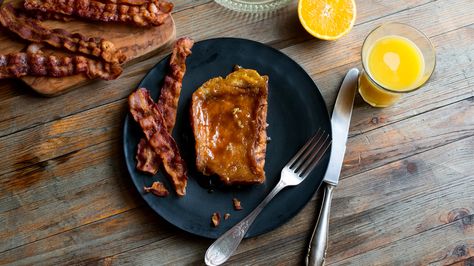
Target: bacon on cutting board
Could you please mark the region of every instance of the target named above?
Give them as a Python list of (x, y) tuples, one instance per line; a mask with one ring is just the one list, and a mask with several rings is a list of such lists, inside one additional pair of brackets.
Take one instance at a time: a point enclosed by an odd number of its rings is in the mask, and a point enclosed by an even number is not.
[(185, 163), (181, 156), (177, 145), (175, 141), (164, 126), (163, 118), (160, 111), (151, 98), (148, 91), (144, 88), (139, 88), (128, 97), (130, 111), (134, 119), (140, 126), (145, 135), (149, 145), (162, 162), (165, 170), (178, 196), (184, 196), (186, 193), (187, 177)]
[[(186, 66), (185, 62), (187, 57), (191, 54), (191, 49), (194, 43), (192, 39), (185, 37), (177, 40), (173, 48), (168, 72), (164, 79), (164, 84), (161, 90), (157, 105), (164, 119), (164, 125), (170, 134), (175, 124), (178, 103), (182, 85), (182, 81), (186, 70)], [(139, 170), (153, 175), (157, 173), (160, 165), (160, 159), (149, 145), (145, 138), (139, 141), (136, 157), (137, 161), (137, 169)]]
[(104, 63), (104, 62), (83, 57), (84, 56), (64, 56), (46, 55), (41, 52), (37, 45), (30, 45), (28, 52), (21, 52), (4, 55), (0, 55), (0, 79), (7, 78), (16, 78), (28, 75), (35, 76), (62, 77), (80, 74), (85, 74), (89, 79), (100, 78), (106, 80), (116, 79), (122, 72), (122, 67), (118, 64)]
[(146, 4), (151, 2), (154, 0), (99, 0), (102, 2), (108, 3), (121, 4), (125, 4), (134, 6)]
[(158, 26), (163, 24), (172, 11), (173, 4), (162, 0), (152, 0), (140, 5), (135, 5), (134, 1), (118, 1), (115, 3), (111, 0), (106, 2), (95, 0), (70, 0), (66, 1), (62, 0), (25, 0), (24, 7), (28, 10), (36, 10), (48, 13), (56, 13), (90, 20), (108, 22), (118, 22), (132, 24), (139, 26)]
[(78, 33), (73, 34), (63, 29), (47, 29), (32, 19), (18, 13), (10, 3), (0, 8), (0, 24), (23, 39), (29, 41), (36, 43), (44, 43), (56, 48), (60, 48), (72, 52), (79, 52), (83, 54), (96, 57), (110, 63), (121, 63), (125, 61), (126, 57), (121, 51), (117, 50), (112, 42), (103, 39), (93, 38), (88, 38)]
[(43, 12), (36, 10), (27, 10), (23, 9), (22, 12), (23, 13), (27, 16), (34, 19), (41, 21), (50, 20), (55, 20), (67, 22), (73, 20), (73, 17), (57, 13), (51, 13)]

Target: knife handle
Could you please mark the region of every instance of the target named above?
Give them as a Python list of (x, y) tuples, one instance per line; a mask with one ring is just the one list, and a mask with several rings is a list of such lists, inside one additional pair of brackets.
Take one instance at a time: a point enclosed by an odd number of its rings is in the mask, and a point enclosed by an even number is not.
[(328, 234), (329, 228), (329, 221), (330, 209), (334, 185), (328, 184), (326, 183), (323, 201), (321, 209), (317, 223), (315, 227), (309, 244), (308, 253), (306, 259), (306, 266), (320, 266), (324, 265), (327, 247)]

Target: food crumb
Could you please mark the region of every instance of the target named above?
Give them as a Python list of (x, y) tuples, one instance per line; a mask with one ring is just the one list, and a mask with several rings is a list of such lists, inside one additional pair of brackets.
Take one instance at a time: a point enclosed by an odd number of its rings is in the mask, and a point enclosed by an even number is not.
[(214, 212), (211, 217), (211, 222), (213, 226), (214, 227), (215, 227), (219, 226), (220, 222), (220, 214), (218, 212)]
[(224, 220), (227, 220), (231, 215), (228, 213), (227, 212), (224, 216)]
[(241, 203), (237, 198), (233, 198), (233, 204), (234, 210), (241, 210), (243, 209), (241, 205)]
[(154, 181), (151, 187), (144, 187), (144, 191), (148, 193), (152, 192), (151, 193), (159, 197), (165, 197), (169, 195), (169, 192), (164, 185), (164, 184), (158, 181)]
[(234, 108), (232, 112), (233, 112), (233, 115), (237, 115), (235, 114), (242, 112), (240, 108), (236, 107), (237, 108)]

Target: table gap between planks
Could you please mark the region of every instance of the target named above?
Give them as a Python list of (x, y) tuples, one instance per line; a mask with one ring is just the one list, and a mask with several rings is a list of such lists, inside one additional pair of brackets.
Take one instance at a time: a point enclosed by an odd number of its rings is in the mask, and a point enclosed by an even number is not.
[[(340, 185), (336, 190), (332, 207), (327, 265), (427, 265), (474, 265), (474, 175), (471, 170), (474, 160), (474, 3), (470, 0), (447, 0), (357, 1), (358, 15), (355, 27), (348, 35), (335, 42), (319, 41), (306, 34), (298, 21), (295, 2), (283, 10), (263, 15), (240, 14), (225, 9), (210, 1), (194, 1), (176, 0), (174, 14), (178, 36), (190, 36), (197, 40), (227, 36), (253, 39), (279, 49), (301, 64), (317, 83), (330, 111), (333, 106), (339, 85), (346, 71), (352, 67), (360, 67), (360, 50), (364, 37), (375, 27), (383, 22), (396, 21), (414, 25), (430, 37), (437, 50), (437, 66), (434, 75), (424, 88), (403, 98), (396, 106), (383, 109), (370, 108), (357, 95)], [(127, 68), (118, 80), (94, 82), (59, 97), (42, 98), (17, 81), (0, 81), (0, 264), (36, 265), (67, 264), (108, 265), (133, 264), (202, 264), (205, 250), (212, 241), (184, 233), (165, 222), (146, 206), (132, 186), (124, 166), (121, 151), (121, 125), (127, 109), (126, 98), (146, 72), (169, 51)], [(286, 224), (270, 233), (244, 241), (228, 265), (293, 265), (302, 264), (310, 233), (318, 211), (320, 195), (316, 195), (303, 211)]]

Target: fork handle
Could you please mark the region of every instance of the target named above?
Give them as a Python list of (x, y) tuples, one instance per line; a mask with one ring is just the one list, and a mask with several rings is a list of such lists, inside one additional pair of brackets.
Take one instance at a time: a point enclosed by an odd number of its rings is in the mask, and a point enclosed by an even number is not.
[(207, 250), (205, 256), (205, 261), (206, 265), (219, 265), (227, 261), (237, 248), (240, 243), (255, 219), (263, 209), (273, 198), (273, 197), (285, 187), (287, 186), (285, 183), (280, 180), (280, 181), (273, 189), (257, 207), (241, 221), (234, 226), (216, 240)]
[(326, 184), (322, 206), (317, 223), (314, 229), (310, 242), (306, 259), (306, 266), (319, 266), (324, 265), (327, 247), (328, 234), (329, 228), (329, 223), (330, 209), (333, 192), (335, 186), (330, 184)]

